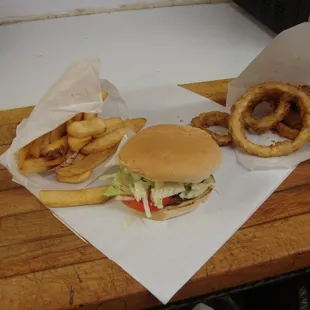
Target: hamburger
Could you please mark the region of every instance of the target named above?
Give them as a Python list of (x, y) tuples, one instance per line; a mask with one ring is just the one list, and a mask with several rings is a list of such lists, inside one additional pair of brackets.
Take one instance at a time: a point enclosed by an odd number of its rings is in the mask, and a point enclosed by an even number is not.
[(205, 200), (214, 188), (215, 182), (213, 174), (221, 164), (222, 156), (220, 148), (208, 133), (200, 129), (181, 125), (164, 124), (147, 127), (128, 140), (119, 153), (119, 160), (120, 170), (115, 176), (110, 186), (105, 193), (106, 196), (114, 196), (132, 210), (148, 218), (155, 220), (164, 220), (181, 215), (195, 210), (200, 203)]

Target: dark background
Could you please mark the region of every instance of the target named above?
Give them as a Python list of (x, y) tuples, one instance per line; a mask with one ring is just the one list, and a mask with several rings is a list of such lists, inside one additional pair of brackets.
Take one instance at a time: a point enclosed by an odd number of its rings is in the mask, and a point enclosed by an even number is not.
[(283, 31), (296, 25), (303, 22), (308, 21), (310, 12), (310, 0), (233, 0), (236, 4), (256, 18), (256, 19), (276, 33)]
[(164, 309), (169, 310), (191, 310), (200, 303), (206, 304), (216, 310), (310, 310), (310, 268), (298, 271), (299, 272), (294, 272), (277, 277), (268, 279), (222, 292), (170, 304), (166, 306), (161, 306), (152, 308), (148, 310), (160, 310)]

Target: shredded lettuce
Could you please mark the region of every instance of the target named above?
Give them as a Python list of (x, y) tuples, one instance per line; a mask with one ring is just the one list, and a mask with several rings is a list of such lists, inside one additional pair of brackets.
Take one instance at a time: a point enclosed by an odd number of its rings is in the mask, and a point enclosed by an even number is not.
[(143, 199), (143, 204), (145, 212), (147, 218), (151, 218), (151, 213), (149, 205), (148, 199), (149, 198), (145, 197)]
[(155, 182), (154, 184), (154, 188), (157, 189), (159, 189), (163, 187), (165, 183), (163, 182)]
[(124, 172), (120, 170), (115, 176), (110, 186), (105, 192), (105, 196), (109, 196), (126, 195), (132, 195), (132, 190), (131, 192), (130, 185), (132, 184), (131, 180)]
[(158, 183), (156, 187), (151, 189), (151, 198), (155, 206), (159, 208), (163, 208), (162, 200), (167, 197), (173, 196), (178, 194), (184, 191), (185, 189), (184, 184), (180, 183), (162, 183), (160, 188)]
[(188, 184), (188, 187), (190, 187), (179, 195), (182, 199), (192, 199), (197, 197), (203, 194), (209, 187), (213, 188), (215, 182), (213, 176), (210, 176), (209, 178), (200, 183), (194, 183)]
[(108, 196), (118, 196), (118, 200), (123, 196), (134, 196), (136, 201), (142, 201), (144, 206), (145, 212), (147, 217), (151, 217), (151, 214), (149, 204), (149, 191), (150, 193), (150, 198), (155, 206), (160, 209), (163, 208), (163, 198), (179, 195), (183, 199), (193, 199), (203, 194), (209, 187), (213, 188), (215, 183), (212, 175), (207, 179), (200, 183), (185, 183), (187, 184), (168, 182), (167, 183), (161, 182), (153, 182), (148, 180), (136, 173), (131, 172), (126, 168), (120, 166), (120, 171), (114, 175), (104, 176), (100, 179), (106, 179), (109, 177), (114, 177), (110, 187), (106, 190), (105, 195)]
[(143, 182), (139, 181), (140, 182), (134, 182), (134, 187), (133, 194), (136, 200), (139, 201), (140, 201), (146, 197), (147, 199), (147, 191), (145, 187), (144, 185), (143, 187)]
[[(144, 179), (136, 173), (129, 172), (127, 168), (123, 168), (121, 167), (119, 172), (115, 176), (112, 182), (110, 187), (106, 190), (105, 194), (106, 196), (129, 195), (133, 195), (137, 201), (141, 201), (143, 197), (142, 196), (146, 194), (147, 196), (147, 189), (152, 186), (152, 182), (148, 181)], [(107, 175), (100, 178), (107, 179)]]

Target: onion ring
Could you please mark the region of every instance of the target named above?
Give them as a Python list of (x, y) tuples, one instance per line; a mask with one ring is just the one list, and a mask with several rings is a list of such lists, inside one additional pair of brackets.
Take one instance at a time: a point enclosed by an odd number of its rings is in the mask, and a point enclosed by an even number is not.
[(219, 146), (225, 146), (229, 145), (232, 141), (231, 135), (229, 133), (226, 135), (220, 135), (207, 129), (208, 127), (215, 126), (221, 126), (225, 128), (229, 128), (228, 127), (229, 114), (225, 112), (215, 111), (211, 112), (202, 113), (194, 118), (192, 119), (191, 123), (193, 127), (196, 127), (204, 130), (211, 135), (211, 136), (216, 142)]
[(284, 137), (291, 140), (295, 140), (298, 135), (300, 131), (297, 129), (291, 127), (287, 125), (283, 122), (281, 122), (277, 124), (275, 130), (276, 128), (276, 132), (279, 136)]
[(284, 137), (291, 140), (294, 140), (297, 136), (299, 132), (302, 127), (302, 117), (296, 105), (297, 104), (292, 104), (288, 115), (286, 115), (282, 121), (282, 122), (278, 123), (274, 129), (275, 129), (275, 133), (276, 133), (280, 136)]
[(302, 117), (299, 111), (297, 111), (291, 107), (290, 111), (289, 111), (288, 115), (286, 115), (282, 121), (284, 124), (294, 129), (300, 130), (302, 127)]
[(303, 85), (299, 87), (301, 88), (300, 89), (307, 93), (309, 96), (310, 94), (310, 85)]
[[(290, 107), (289, 97), (285, 95), (280, 97), (280, 103), (274, 108), (274, 112), (267, 115), (260, 119), (257, 119), (253, 117), (255, 107), (263, 101), (258, 101), (253, 104), (250, 108), (245, 109), (243, 116), (244, 122), (247, 128), (255, 132), (260, 134), (264, 133), (268, 131), (272, 128), (276, 126), (276, 124), (282, 121), (285, 116), (289, 113)], [(271, 100), (268, 97), (268, 96), (262, 100), (265, 101)], [(275, 105), (274, 98), (271, 102), (274, 107)]]
[[(229, 119), (229, 130), (235, 145), (240, 149), (249, 154), (264, 157), (275, 157), (288, 155), (299, 149), (309, 141), (310, 137), (310, 96), (298, 87), (280, 82), (270, 82), (250, 87), (246, 94), (241, 97), (236, 104), (236, 106)], [(282, 94), (288, 93), (291, 96), (297, 99), (297, 104), (303, 117), (303, 126), (295, 140), (279, 142), (269, 146), (259, 145), (248, 140), (243, 129), (243, 114), (246, 109), (254, 105), (257, 101), (261, 101), (265, 94), (272, 92), (276, 92)]]

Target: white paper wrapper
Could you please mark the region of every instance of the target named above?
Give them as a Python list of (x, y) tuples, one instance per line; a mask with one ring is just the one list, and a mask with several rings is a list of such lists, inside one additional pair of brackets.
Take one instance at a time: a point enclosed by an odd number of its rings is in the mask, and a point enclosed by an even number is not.
[[(80, 112), (95, 112), (104, 118), (119, 116), (123, 118), (128, 118), (129, 114), (124, 101), (121, 97), (116, 87), (106, 80), (100, 80), (99, 75), (99, 70), (100, 64), (98, 59), (93, 59), (85, 61), (73, 63), (47, 92), (36, 106), (30, 116), (26, 119), (18, 126), (16, 138), (14, 139), (11, 147), (0, 157), (0, 161), (11, 173), (14, 181), (24, 186), (35, 195), (38, 197), (38, 194), (41, 189), (79, 189), (84, 188), (93, 181), (115, 163), (115, 155), (97, 167), (88, 181), (80, 184), (73, 184), (61, 183), (56, 180), (55, 173), (51, 172), (40, 174), (33, 174), (25, 175), (20, 172), (17, 166), (17, 151), (21, 148), (40, 136), (52, 130), (71, 118), (76, 114)], [(109, 94), (103, 103), (101, 96), (101, 90), (105, 90)]]
[[(310, 85), (310, 23), (304, 23), (283, 32), (276, 37), (235, 80), (230, 83), (228, 88), (227, 105), (227, 110), (230, 111), (231, 106), (245, 93), (250, 86), (264, 82), (277, 81), (285, 82), (302, 85)], [(272, 169), (293, 168), (301, 162), (310, 158), (310, 142), (300, 150), (288, 156), (269, 158), (262, 158), (246, 154), (236, 149), (236, 155), (239, 162), (245, 167), (251, 170), (266, 169)], [(275, 141), (281, 141), (280, 137), (269, 132), (263, 135), (248, 135), (249, 139), (256, 143), (268, 145)]]
[[(167, 303), (170, 299), (230, 237), (271, 194), (291, 171), (291, 169), (255, 171), (248, 171), (237, 162), (235, 154), (232, 148), (221, 148), (223, 155), (223, 161), (221, 167), (215, 172), (216, 188), (207, 201), (202, 203), (194, 212), (162, 222), (154, 221), (142, 218), (128, 209), (120, 201), (109, 201), (102, 205), (87, 206), (64, 208), (56, 208), (52, 210), (63, 222), (121, 267), (140, 283), (163, 303)], [(161, 79), (156, 74), (143, 76), (120, 90), (133, 117), (147, 117), (147, 125), (164, 124), (189, 124), (193, 117), (203, 112), (218, 110), (223, 112), (225, 108), (207, 99)], [(97, 181), (90, 185), (95, 186)]]

